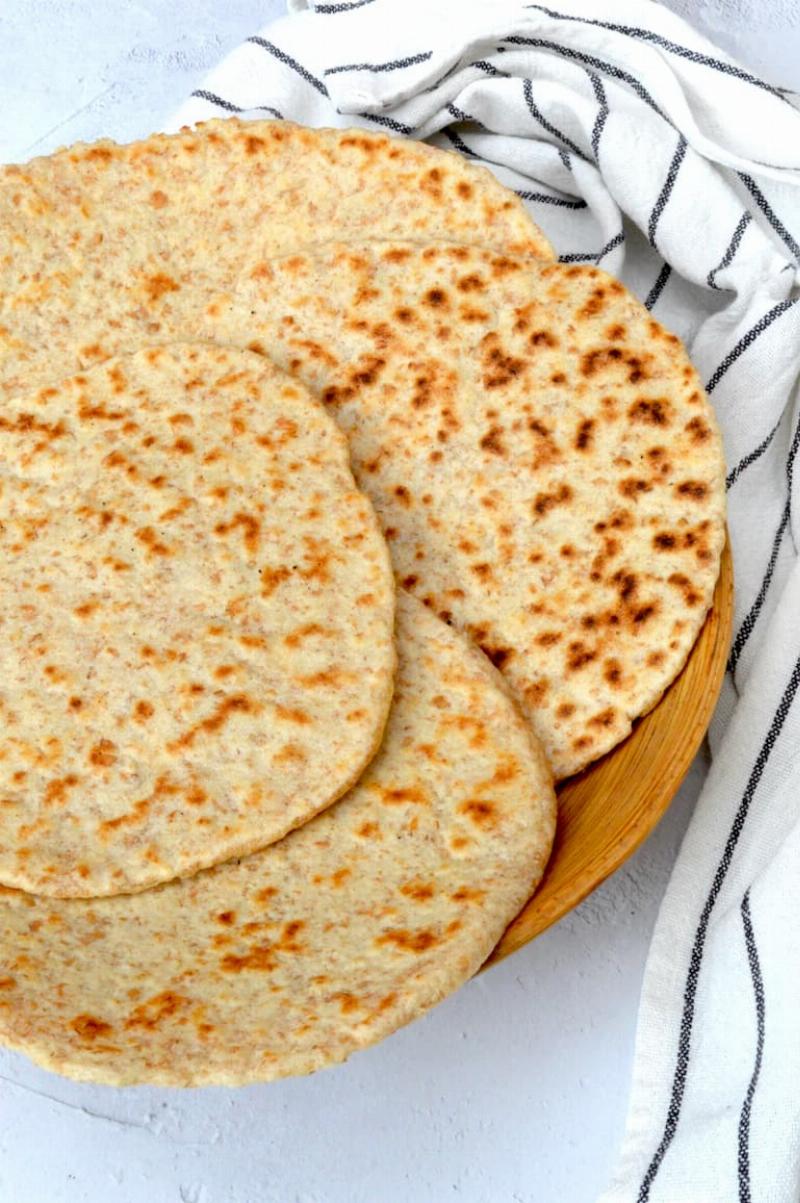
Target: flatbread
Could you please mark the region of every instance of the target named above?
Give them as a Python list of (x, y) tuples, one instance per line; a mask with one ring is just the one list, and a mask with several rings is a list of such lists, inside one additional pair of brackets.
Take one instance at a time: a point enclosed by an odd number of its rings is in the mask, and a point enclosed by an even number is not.
[(399, 668), (397, 693), (382, 749), (356, 787), (334, 807), (261, 853), (143, 893), (94, 901), (55, 901), (11, 891), (0, 892), (0, 1039), (53, 1070), (86, 1080), (122, 1084), (147, 1082), (165, 1085), (237, 1084), (305, 1073), (342, 1060), (419, 1015), (475, 972), (538, 882), (554, 835), (555, 800), (545, 763), (489, 662), (412, 598), (399, 601)]
[(354, 485), (345, 439), (319, 404), (265, 359), (247, 352), (200, 345), (142, 350), (5, 405), (0, 418), (0, 881), (57, 896), (91, 896), (135, 890), (262, 847), (327, 806), (351, 786), (380, 743), (392, 695), (394, 586), (386, 548), (370, 504)]
[(521, 201), (483, 168), (471, 165), (457, 154), (363, 130), (312, 130), (284, 122), (242, 122), (232, 117), (120, 147), (109, 141), (74, 146), (23, 165), (0, 168), (0, 297), (0, 387), (11, 394), (43, 385), (129, 348), (114, 340), (115, 323), (138, 324), (140, 342), (166, 341), (162, 327), (185, 302), (186, 289), (226, 288), (252, 257), (282, 255), (312, 243), (350, 237), (445, 238), (494, 246), (514, 255), (554, 258), (552, 248), (527, 214)]
[(718, 428), (700, 381), (677, 337), (666, 332), (622, 285), (596, 268), (522, 261), (478, 248), (394, 243), (334, 246), (252, 266), (234, 295), (211, 301), (199, 332), (206, 337), (245, 343), (264, 351), (320, 396), (348, 436), (357, 480), (371, 498), (384, 524), (399, 581), (443, 617), (469, 633), (503, 671), (560, 779), (576, 772), (628, 735), (633, 720), (652, 707), (683, 666), (711, 603), (725, 536), (724, 464)]

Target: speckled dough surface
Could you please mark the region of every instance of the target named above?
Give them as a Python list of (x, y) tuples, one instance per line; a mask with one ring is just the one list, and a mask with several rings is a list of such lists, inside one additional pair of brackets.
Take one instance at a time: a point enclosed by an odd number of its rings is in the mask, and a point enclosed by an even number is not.
[(521, 201), (483, 168), (472, 166), (459, 155), (416, 142), (358, 130), (312, 130), (284, 122), (242, 122), (233, 118), (123, 146), (108, 141), (72, 147), (22, 166), (0, 167), (0, 390), (13, 393), (51, 382), (131, 347), (114, 337), (120, 326), (137, 327), (139, 341), (158, 341), (174, 305), (180, 306), (186, 289), (225, 288), (253, 256), (277, 256), (322, 240), (365, 237), (443, 238), (492, 245), (520, 255), (553, 258), (552, 248), (528, 216)]
[(520, 261), (478, 248), (400, 244), (334, 246), (255, 266), (240, 281), (238, 295), (209, 303), (202, 335), (260, 347), (322, 398), (349, 438), (356, 476), (382, 517), (398, 579), (440, 614), (469, 632), (503, 671), (547, 752), (557, 777), (569, 776), (615, 745), (656, 701), (683, 665), (711, 602), (724, 540), (724, 467), (719, 432), (700, 382), (678, 338), (666, 332), (621, 284), (595, 268)]
[(345, 439), (319, 404), (267, 360), (250, 353), (199, 344), (139, 351), (5, 405), (0, 416), (0, 726), (0, 881), (47, 894), (84, 897), (141, 888), (268, 844), (333, 801), (351, 786), (380, 743), (392, 692), (394, 587), (386, 547), (372, 509), (353, 481)]
[(52, 900), (10, 891), (0, 891), (0, 1039), (52, 1069), (91, 1081), (190, 1085), (264, 1080), (315, 1070), (378, 1040), (440, 1000), (476, 970), (539, 881), (554, 832), (555, 801), (545, 761), (487, 659), (412, 598), (400, 596), (398, 619), (399, 669), (396, 699), (381, 750), (356, 787), (334, 807), (264, 851), (141, 894), (97, 900)]

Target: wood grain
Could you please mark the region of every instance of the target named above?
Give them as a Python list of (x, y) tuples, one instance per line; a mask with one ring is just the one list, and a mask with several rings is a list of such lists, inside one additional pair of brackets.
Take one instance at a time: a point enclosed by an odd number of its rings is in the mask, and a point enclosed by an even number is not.
[(494, 964), (523, 946), (569, 912), (635, 851), (662, 817), (676, 793), (704, 737), (721, 688), (729, 647), (733, 616), (733, 568), (729, 544), (725, 547), (712, 608), (682, 672), (648, 715), (639, 720), (630, 736), (609, 754), (560, 787), (558, 827), (552, 856), (538, 891), (507, 930), (486, 964)]

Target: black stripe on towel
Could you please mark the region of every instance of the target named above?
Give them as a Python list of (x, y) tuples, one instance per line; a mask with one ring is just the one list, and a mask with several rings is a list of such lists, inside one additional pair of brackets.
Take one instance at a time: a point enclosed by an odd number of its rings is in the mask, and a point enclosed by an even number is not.
[(646, 308), (650, 311), (654, 307), (669, 279), (672, 272), (672, 267), (665, 261), (644, 303)]
[(706, 393), (712, 393), (728, 370), (773, 322), (796, 303), (799, 298), (785, 300), (779, 303), (759, 319), (757, 323), (742, 337), (715, 370), (706, 385)]
[(678, 144), (669, 167), (666, 178), (651, 213), (648, 225), (648, 239), (655, 248), (655, 235), (658, 223), (671, 195), (682, 163), (686, 154), (687, 144), (685, 137), (680, 133), (678, 140)]
[(329, 15), (349, 11), (363, 7), (374, 2), (374, 0), (349, 0), (349, 2), (316, 4), (313, 11), (316, 13)]
[(740, 909), (747, 955), (754, 995), (756, 1026), (756, 1049), (753, 1069), (741, 1110), (738, 1131), (738, 1152), (737, 1165), (740, 1203), (751, 1203), (750, 1172), (750, 1119), (753, 1100), (761, 1071), (765, 1039), (765, 996), (759, 958), (751, 915), (748, 890), (743, 897)]
[(718, 289), (715, 279), (718, 272), (728, 267), (732, 261), (737, 251), (744, 233), (747, 227), (753, 219), (749, 210), (745, 210), (740, 218), (730, 242), (719, 264), (708, 273), (707, 282), (710, 288)]
[(591, 138), (592, 152), (597, 163), (600, 139), (610, 111), (604, 87), (600, 78), (596, 73), (587, 69), (589, 77), (599, 108), (598, 114), (593, 127)]
[(467, 123), (472, 123), (478, 125), (483, 125), (480, 121), (452, 103), (448, 103), (446, 107), (448, 111), (456, 120)]
[(486, 74), (492, 77), (503, 78), (509, 78), (509, 74), (496, 68), (489, 62), (485, 60), (474, 60), (469, 66), (475, 67), (481, 70)]
[(387, 116), (363, 112), (358, 114), (361, 118), (370, 121), (387, 128), (398, 134), (409, 135), (413, 133), (413, 127)]
[(568, 136), (559, 130), (546, 119), (534, 102), (532, 90), (532, 81), (528, 79), (523, 79), (523, 92), (529, 111), (536, 121), (549, 133), (562, 142), (580, 157), (583, 157), (581, 150)]
[(283, 64), (291, 69), (323, 95), (328, 97), (328, 91), (324, 83), (312, 74), (296, 60), (272, 43), (257, 35), (246, 38), (246, 41), (259, 46)]
[(794, 666), (780, 702), (751, 771), (711, 885), (696, 929), (684, 991), (675, 1070), (663, 1136), (653, 1156), (640, 1186), (637, 1203), (648, 1203), (651, 1188), (677, 1129), (690, 1062), (691, 1042), (697, 991), (710, 918), (730, 867), (737, 844), (745, 825), (750, 807), (767, 764), (800, 687), (800, 657)]
[(203, 99), (218, 106), (226, 111), (234, 113), (241, 113), (247, 111), (252, 111), (267, 112), (276, 119), (283, 120), (283, 115), (274, 107), (261, 105), (259, 106), (251, 106), (250, 110), (236, 105), (212, 92), (203, 89), (199, 89), (190, 94), (193, 97)]
[(444, 128), (442, 132), (452, 144), (454, 148), (466, 157), (475, 159), (479, 156), (471, 149), (455, 131), (449, 128)]
[(584, 252), (572, 253), (559, 256), (559, 262), (564, 263), (594, 262), (597, 266), (605, 256), (612, 250), (623, 243), (625, 239), (624, 231), (619, 231), (599, 252)]
[(538, 192), (523, 190), (516, 190), (516, 195), (522, 199), (533, 202), (542, 203), (574, 210), (581, 210), (587, 208), (587, 204), (584, 200), (559, 197)]
[(424, 62), (432, 58), (432, 51), (427, 51), (403, 59), (399, 59), (381, 63), (357, 63), (340, 65), (325, 69), (323, 73), (326, 77), (335, 74), (357, 71), (368, 71), (374, 73), (380, 73), (389, 72)]
[(739, 177), (754, 199), (758, 208), (786, 246), (791, 250), (796, 259), (800, 259), (800, 247), (794, 238), (774, 212), (766, 198), (752, 177), (748, 174), (739, 172)]
[(202, 99), (232, 113), (242, 113), (244, 109), (210, 91), (199, 89), (191, 93), (191, 96)]
[(648, 29), (605, 22), (558, 12), (537, 4), (529, 4), (524, 7), (536, 9), (554, 18), (572, 21), (597, 26), (654, 44), (694, 63), (736, 78), (766, 91), (780, 99), (785, 101), (782, 91), (744, 70), (736, 64), (731, 64), (711, 57), (662, 37)]
[(590, 66), (617, 80), (627, 83), (632, 89), (650, 108), (671, 125), (673, 124), (647, 90), (635, 76), (611, 63), (591, 55), (584, 54), (570, 47), (565, 47), (546, 39), (511, 36), (504, 39), (508, 43), (520, 45), (528, 45), (551, 51), (563, 57), (579, 62), (585, 66)]
[(729, 473), (726, 479), (726, 488), (730, 489), (746, 469), (766, 452), (779, 428), (780, 424), (780, 419), (761, 443), (753, 450), (743, 457), (735, 467)]

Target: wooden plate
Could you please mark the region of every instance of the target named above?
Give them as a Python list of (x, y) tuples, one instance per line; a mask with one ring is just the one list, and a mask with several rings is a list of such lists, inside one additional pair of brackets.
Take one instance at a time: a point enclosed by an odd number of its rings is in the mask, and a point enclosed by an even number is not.
[(712, 607), (684, 668), (656, 706), (636, 724), (630, 736), (614, 750), (559, 788), (559, 818), (553, 853), (538, 892), (508, 928), (486, 965), (493, 964), (514, 952), (568, 913), (630, 856), (659, 822), (677, 791), (706, 733), (723, 681), (733, 621), (733, 568), (729, 545), (725, 546)]

